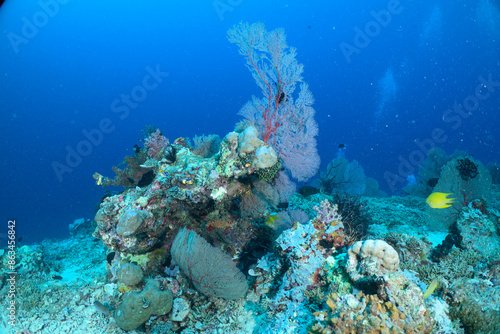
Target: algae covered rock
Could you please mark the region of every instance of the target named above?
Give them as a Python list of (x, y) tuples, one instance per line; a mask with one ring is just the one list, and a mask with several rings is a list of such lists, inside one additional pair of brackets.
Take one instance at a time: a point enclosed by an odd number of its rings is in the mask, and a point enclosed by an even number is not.
[(117, 272), (118, 281), (129, 286), (133, 286), (137, 285), (140, 281), (142, 281), (143, 276), (143, 272), (141, 268), (137, 265), (132, 263), (126, 263), (119, 268)]
[(115, 314), (115, 319), (118, 326), (124, 330), (134, 330), (148, 320), (151, 315), (165, 315), (171, 310), (173, 301), (172, 294), (168, 291), (161, 291), (159, 282), (155, 280), (149, 280), (144, 289), (140, 292), (133, 292), (125, 295), (122, 303)]

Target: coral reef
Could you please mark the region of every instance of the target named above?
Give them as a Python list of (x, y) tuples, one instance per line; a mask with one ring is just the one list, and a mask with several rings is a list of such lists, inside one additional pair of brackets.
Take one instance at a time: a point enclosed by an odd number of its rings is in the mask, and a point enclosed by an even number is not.
[[(318, 127), (314, 120), (313, 98), (302, 78), (302, 65), (297, 63), (295, 50), (286, 45), (283, 29), (267, 32), (261, 24), (240, 24), (229, 31), (230, 41), (236, 43), (264, 96), (247, 103), (240, 112), (246, 119), (222, 139), (215, 135), (190, 138), (179, 137), (171, 143), (160, 130), (148, 125), (144, 130), (143, 149), (136, 144), (133, 155), (125, 158), (126, 168), (112, 167), (116, 174), (114, 180), (94, 173), (98, 186), (123, 186), (122, 192), (106, 192), (92, 220), (81, 218), (69, 225), (70, 237), (64, 240), (44, 240), (41, 244), (5, 249), (0, 249), (0, 302), (11, 309), (0, 308), (0, 332), (15, 333), (161, 333), (204, 334), (221, 333), (254, 334), (414, 333), (458, 334), (499, 332), (500, 314), (500, 190), (481, 163), (461, 152), (449, 157), (437, 147), (430, 150), (414, 184), (405, 189), (412, 194), (425, 197), (431, 191), (451, 192), (458, 200), (450, 210), (429, 210), (423, 197), (374, 198), (383, 195), (376, 181), (365, 177), (362, 166), (338, 156), (320, 176), (322, 189), (306, 186), (297, 192), (289, 176), (305, 181), (316, 173), (319, 163), (315, 139)], [(6, 327), (14, 303), (16, 324)], [(489, 166), (497, 179), (498, 167)], [(297, 83), (302, 85), (294, 98)]]
[[(270, 167), (277, 162), (276, 154), (258, 138), (255, 128), (249, 127), (240, 133), (232, 132), (225, 137), (217, 154), (209, 158), (203, 158), (195, 154), (188, 148), (174, 144), (176, 152), (176, 162), (173, 165), (162, 160), (154, 163), (155, 177), (149, 186), (142, 188), (130, 188), (120, 195), (105, 197), (95, 218), (98, 227), (95, 232), (112, 250), (135, 254), (151, 251), (162, 246), (163, 240), (172, 240), (178, 229), (185, 225), (195, 224), (201, 233), (203, 225), (224, 211), (229, 211), (224, 208), (231, 205), (231, 200), (238, 197), (249, 189), (249, 184), (243, 183), (246, 177), (261, 169)], [(241, 229), (245, 227), (241, 224), (238, 231), (243, 237), (246, 232)]]
[[(307, 196), (296, 194), (290, 198), (290, 210), (299, 210), (313, 219), (299, 223), (291, 222), (274, 232), (259, 219), (246, 226), (241, 218), (219, 220), (228, 206), (220, 206), (204, 218), (187, 210), (186, 216), (193, 223), (186, 224), (172, 219), (169, 223), (174, 227), (159, 244), (144, 252), (130, 252), (99, 245), (100, 240), (90, 238), (85, 229), (63, 242), (46, 242), (39, 246), (22, 248), (26, 265), (36, 260), (38, 271), (31, 270), (19, 278), (19, 305), (17, 329), (43, 333), (54, 332), (94, 332), (123, 333), (131, 328), (141, 331), (172, 333), (178, 332), (285, 333), (371, 333), (375, 332), (420, 333), (449, 333), (464, 334), (461, 323), (468, 332), (488, 333), (495, 330), (497, 298), (500, 274), (500, 259), (486, 246), (498, 241), (497, 220), (499, 210), (491, 204), (473, 201), (458, 214), (456, 230), (463, 239), (463, 249), (453, 246), (435, 262), (429, 258), (437, 243), (432, 234), (419, 232), (423, 200), (414, 198), (363, 199), (376, 224), (366, 229), (368, 240), (358, 241), (347, 236), (344, 218), (334, 201), (338, 197), (319, 194)], [(143, 195), (124, 199), (137, 188), (107, 198), (146, 204), (122, 210), (122, 216), (116, 216), (111, 231), (116, 232), (121, 217), (125, 217), (120, 225), (121, 234), (131, 236), (148, 231), (143, 226), (152, 212)], [(227, 300), (203, 291), (200, 287), (213, 269), (228, 277), (228, 263), (239, 266), (245, 287), (235, 300)], [(216, 250), (229, 254), (201, 274), (193, 268), (206, 262), (201, 255)], [(150, 293), (163, 295), (173, 309), (149, 313), (157, 301)], [(438, 283), (434, 293), (425, 299), (423, 292), (431, 281)], [(183, 245), (184, 260), (175, 256), (178, 243)], [(233, 225), (245, 226), (245, 237), (236, 241), (240, 230)], [(195, 240), (201, 240), (210, 251), (200, 250)], [(172, 237), (180, 230), (180, 243)], [(378, 228), (385, 223), (390, 224), (387, 230)], [(373, 235), (382, 236), (384, 241), (375, 239)], [(1, 256), (2, 264), (8, 258)], [(38, 310), (48, 310), (43, 315)]]
[(42, 247), (38, 246), (31, 247), (26, 245), (18, 249), (18, 256), (20, 260), (14, 267), (16, 271), (20, 274), (27, 274), (34, 273), (41, 270), (44, 266), (42, 258)]
[[(309, 329), (309, 333), (382, 333), (386, 332), (407, 333), (432, 333), (434, 323), (429, 311), (425, 307), (422, 292), (418, 286), (407, 278), (399, 269), (399, 258), (397, 252), (385, 242), (380, 240), (367, 240), (357, 242), (350, 247), (347, 253), (348, 257), (345, 266), (345, 270), (354, 285), (362, 290), (356, 294), (348, 293), (339, 294), (340, 290), (338, 285), (327, 297), (326, 302), (328, 309), (319, 310), (314, 313), (315, 321)], [(336, 277), (342, 277), (338, 268), (337, 271)]]
[(491, 286), (491, 282), (487, 280), (460, 278), (454, 282), (450, 289), (450, 313), (452, 317), (459, 319), (468, 333), (476, 333), (480, 334), (493, 333), (500, 333), (500, 313), (499, 309), (500, 301), (500, 286)]
[(333, 201), (337, 206), (338, 211), (342, 217), (343, 225), (344, 223), (345, 233), (349, 236), (352, 241), (363, 239), (366, 235), (368, 230), (368, 226), (371, 222), (371, 218), (367, 211), (365, 202), (362, 202), (359, 197), (350, 195), (345, 193), (333, 193)]
[(461, 237), (461, 246), (478, 252), (486, 258), (493, 258), (498, 256), (498, 249), (500, 249), (500, 230), (488, 216), (487, 212), (482, 212), (480, 208), (483, 206), (482, 201), (478, 200), (474, 200), (466, 207), (461, 211), (457, 220), (457, 229)]
[(408, 314), (412, 309), (413, 305), (398, 306), (390, 301), (385, 301), (374, 295), (365, 295), (361, 290), (357, 295), (349, 294), (339, 297), (335, 295), (331, 295), (327, 301), (330, 310), (328, 312), (324, 311), (319, 311), (315, 313), (317, 322), (310, 327), (309, 333), (355, 333), (359, 334), (370, 333), (431, 333), (433, 329), (433, 322), (430, 316), (430, 311), (423, 309), (418, 309), (418, 313), (414, 314)]

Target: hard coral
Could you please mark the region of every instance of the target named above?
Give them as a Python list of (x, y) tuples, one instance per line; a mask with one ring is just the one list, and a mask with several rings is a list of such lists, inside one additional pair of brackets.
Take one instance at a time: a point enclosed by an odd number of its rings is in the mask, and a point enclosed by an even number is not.
[(115, 315), (116, 324), (124, 330), (134, 330), (149, 319), (151, 315), (163, 315), (167, 313), (171, 310), (173, 302), (172, 294), (168, 291), (161, 291), (159, 282), (154, 280), (149, 280), (144, 289), (140, 292), (133, 292), (125, 295), (122, 303), (118, 309)]
[(379, 333), (431, 333), (433, 326), (433, 322), (427, 310), (418, 317), (411, 317), (406, 310), (400, 308), (392, 302), (382, 300), (375, 295), (366, 295), (361, 291), (356, 295), (349, 294), (339, 297), (334, 295), (328, 298), (327, 304), (330, 308), (330, 320), (321, 320), (312, 325), (308, 333), (354, 333), (358, 334)]
[(346, 270), (352, 280), (358, 288), (363, 290), (368, 293), (377, 293), (381, 295), (385, 294), (384, 287), (386, 283), (387, 274), (395, 272), (399, 267), (399, 258), (397, 252), (389, 245), (385, 242), (380, 240), (367, 240), (365, 241), (359, 241), (352, 245), (348, 250), (348, 257)]
[(143, 277), (143, 272), (141, 268), (137, 265), (132, 263), (127, 263), (123, 265), (117, 270), (117, 273), (118, 281), (125, 284), (129, 286), (134, 286), (141, 282)]

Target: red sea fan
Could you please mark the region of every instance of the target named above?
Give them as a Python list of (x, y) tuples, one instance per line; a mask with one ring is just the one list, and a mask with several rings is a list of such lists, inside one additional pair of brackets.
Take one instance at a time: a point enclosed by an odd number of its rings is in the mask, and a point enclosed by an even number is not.
[[(289, 47), (286, 43), (286, 38), (283, 28), (267, 32), (261, 22), (250, 25), (246, 23), (240, 23), (228, 31), (228, 40), (237, 45), (240, 53), (247, 59), (246, 63), (263, 95), (261, 99), (254, 97), (242, 107), (240, 113), (258, 129), (263, 141), (268, 145), (272, 145), (283, 161), (284, 166), (288, 168), (293, 178), (299, 181), (305, 181), (317, 174), (320, 162), (315, 139), (318, 133), (318, 127), (314, 119), (313, 97), (302, 77), (303, 65), (297, 62), (295, 48)], [(297, 95), (296, 89), (299, 84), (300, 88)]]

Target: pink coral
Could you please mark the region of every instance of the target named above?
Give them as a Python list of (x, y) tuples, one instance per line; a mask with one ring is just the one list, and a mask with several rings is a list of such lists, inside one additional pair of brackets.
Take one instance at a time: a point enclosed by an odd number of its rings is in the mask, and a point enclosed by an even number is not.
[(144, 143), (145, 147), (148, 151), (147, 150), (148, 156), (149, 156), (153, 158), (159, 158), (160, 153), (162, 149), (166, 148), (169, 143), (169, 141), (166, 137), (162, 135), (161, 131), (158, 129), (153, 133), (149, 136), (149, 137), (145, 139)]

